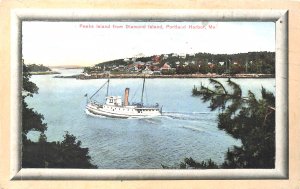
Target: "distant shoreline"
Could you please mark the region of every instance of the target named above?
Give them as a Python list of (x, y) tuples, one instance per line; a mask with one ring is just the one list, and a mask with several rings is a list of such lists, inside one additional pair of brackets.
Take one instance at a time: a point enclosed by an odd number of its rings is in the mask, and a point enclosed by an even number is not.
[[(275, 74), (220, 74), (222, 75), (214, 74), (185, 74), (165, 75), (154, 75), (134, 74), (110, 74), (110, 78), (159, 78), (275, 78)], [(75, 78), (81, 80), (100, 79), (104, 78), (108, 78), (108, 74), (99, 74), (89, 75), (79, 74), (81, 75), (63, 76), (54, 76), (54, 78)]]
[(49, 75), (62, 74), (60, 72), (54, 71), (47, 71), (45, 72), (28, 72), (32, 75)]

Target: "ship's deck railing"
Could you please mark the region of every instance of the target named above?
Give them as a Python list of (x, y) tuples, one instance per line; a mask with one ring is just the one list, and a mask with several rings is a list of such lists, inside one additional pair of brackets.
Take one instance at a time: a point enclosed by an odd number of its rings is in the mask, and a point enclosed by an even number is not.
[(98, 103), (100, 102), (92, 101), (91, 104), (97, 106), (99, 108), (103, 108), (103, 104)]
[(140, 103), (133, 103), (130, 105), (137, 106), (137, 108), (159, 108), (159, 104), (157, 103), (154, 105), (146, 105), (146, 106)]
[[(132, 106), (136, 106), (138, 108), (146, 108), (144, 109), (151, 108), (160, 108), (159, 104), (157, 103), (154, 105), (144, 105), (140, 103), (132, 103), (128, 105)], [(103, 104), (100, 104), (100, 103), (96, 101), (92, 101), (91, 104), (96, 106), (100, 108), (103, 108)], [(123, 107), (124, 105), (124, 103), (121, 104), (123, 105), (119, 105), (116, 103), (113, 105), (116, 107)]]

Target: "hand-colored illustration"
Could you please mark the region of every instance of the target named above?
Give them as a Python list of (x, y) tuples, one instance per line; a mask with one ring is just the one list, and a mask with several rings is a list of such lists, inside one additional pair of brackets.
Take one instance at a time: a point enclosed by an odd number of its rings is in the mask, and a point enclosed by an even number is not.
[(275, 23), (271, 22), (107, 22), (22, 21), (22, 58), (23, 62), (22, 115), (22, 168), (29, 168), (153, 169), (186, 169), (275, 168)]

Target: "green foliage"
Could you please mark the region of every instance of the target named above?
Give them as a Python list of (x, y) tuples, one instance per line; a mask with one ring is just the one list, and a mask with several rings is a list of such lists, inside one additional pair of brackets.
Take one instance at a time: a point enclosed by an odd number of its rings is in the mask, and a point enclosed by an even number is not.
[[(176, 70), (175, 74), (191, 74), (198, 73), (205, 74), (209, 73), (226, 74), (254, 73), (259, 74), (275, 74), (275, 53), (263, 51), (264, 52), (253, 52), (233, 54), (221, 54), (199, 53), (192, 55), (187, 54), (185, 58), (177, 55), (175, 57), (173, 53), (169, 54), (167, 58), (163, 58), (164, 54), (159, 55), (159, 67), (161, 67), (166, 63)], [(118, 59), (100, 63), (92, 67), (88, 67), (84, 68), (84, 72), (87, 73), (103, 71), (103, 66), (105, 66), (107, 71), (109, 71), (109, 67), (113, 65), (119, 66), (121, 65), (126, 66), (130, 64), (134, 63), (133, 60), (127, 61), (123, 59)], [(136, 61), (147, 62), (155, 59), (156, 55), (151, 56), (136, 58)], [(102, 67), (100, 71), (98, 67)], [(225, 63), (221, 65), (220, 62)]]
[[(210, 108), (213, 110), (219, 107), (226, 110), (218, 115), (218, 128), (224, 130), (235, 138), (240, 139), (242, 143), (241, 147), (235, 147), (227, 152), (225, 161), (222, 166), (224, 168), (274, 168), (275, 158), (275, 97), (272, 93), (268, 92), (263, 88), (261, 89), (262, 99), (257, 100), (255, 96), (250, 90), (247, 97), (243, 99), (241, 89), (239, 85), (230, 80), (227, 81), (229, 87), (231, 87), (231, 92), (226, 92), (223, 85), (215, 80), (211, 80), (211, 83), (215, 85), (215, 89), (209, 89), (206, 87), (202, 87), (200, 91), (196, 94), (202, 97), (202, 99), (211, 101)], [(216, 99), (222, 99), (217, 101)]]
[(26, 134), (30, 131), (38, 131), (43, 133), (47, 128), (46, 124), (44, 123), (43, 122), (44, 116), (40, 114), (35, 111), (31, 108), (30, 109), (25, 101), (26, 96), (27, 97), (32, 97), (33, 95), (38, 93), (38, 87), (34, 83), (29, 80), (31, 76), (27, 67), (24, 63), (23, 66), (23, 72), (22, 93), (22, 135), (23, 141), (27, 139)]
[[(43, 122), (44, 118), (42, 114), (40, 114), (32, 109), (27, 106), (29, 105), (25, 102), (25, 98), (30, 97), (38, 93), (38, 88), (35, 84), (30, 81), (30, 76), (28, 68), (23, 63), (23, 76), (22, 99), (22, 167), (25, 168), (97, 168), (90, 163), (90, 156), (88, 156), (88, 148), (81, 148), (81, 142), (76, 140), (76, 137), (72, 135), (67, 132), (64, 136), (64, 140), (61, 142), (47, 142), (47, 138), (44, 132), (47, 130), (47, 124)], [(40, 137), (38, 142), (33, 142), (27, 138), (28, 131), (36, 131), (40, 132)]]
[(170, 70), (172, 69), (168, 70), (162, 70), (161, 73), (163, 75), (174, 75), (175, 74), (175, 70)]
[[(101, 63), (100, 63), (95, 66), (103, 66), (114, 65), (118, 66), (121, 65), (125, 65), (128, 63), (122, 59), (116, 59), (118, 60), (114, 60)], [(137, 60), (138, 62), (138, 59)]]
[(23, 72), (22, 89), (22, 95), (25, 99), (26, 96), (31, 96), (32, 98), (33, 94), (37, 94), (38, 92), (38, 88), (35, 83), (34, 83), (30, 81), (31, 74), (29, 73), (29, 69), (25, 65), (24, 62), (22, 66)]
[(210, 159), (205, 161), (197, 162), (193, 159), (191, 157), (189, 158), (185, 158), (183, 162), (180, 162), (179, 166), (172, 166), (160, 165), (165, 169), (174, 169), (178, 168), (183, 169), (215, 169), (220, 167), (214, 162)]
[(152, 60), (154, 56), (149, 56), (147, 57), (141, 57), (136, 59), (136, 61), (147, 62)]
[[(218, 116), (218, 128), (225, 131), (233, 137), (240, 140), (242, 144), (240, 147), (234, 146), (227, 151), (224, 162), (220, 165), (216, 166), (211, 160), (211, 164), (208, 163), (205, 165), (213, 168), (275, 168), (275, 97), (272, 92), (267, 92), (265, 88), (262, 87), (261, 91), (262, 99), (256, 99), (255, 95), (250, 90), (247, 97), (242, 97), (242, 92), (240, 86), (229, 79), (227, 83), (231, 90), (226, 89), (223, 84), (216, 80), (210, 79), (211, 88), (207, 87), (201, 86), (199, 91), (195, 86), (193, 89), (193, 95), (201, 97), (204, 102), (210, 101), (210, 108), (212, 111), (219, 108), (223, 111)], [(204, 162), (199, 163), (190, 158), (180, 163), (180, 168), (203, 168)]]
[(83, 72), (86, 73), (90, 74), (93, 69), (92, 67), (84, 67), (84, 68)]
[(29, 72), (42, 72), (51, 71), (51, 70), (50, 68), (45, 66), (41, 64), (39, 65), (35, 64), (31, 64), (27, 66)]
[(25, 168), (98, 168), (90, 163), (91, 158), (88, 154), (89, 151), (88, 148), (81, 148), (81, 142), (76, 140), (75, 136), (70, 134), (67, 132), (64, 136), (64, 140), (61, 142), (46, 142), (47, 139), (45, 135), (40, 136), (39, 142), (34, 142), (28, 141), (24, 150), (23, 151), (23, 158), (22, 167)]
[(180, 164), (180, 168), (185, 168), (202, 169), (214, 169), (218, 168), (218, 165), (210, 159), (206, 161), (201, 161), (200, 163), (195, 161), (195, 160), (190, 157), (191, 158), (185, 158), (183, 163), (182, 161)]
[(47, 124), (45, 123), (43, 123), (44, 118), (42, 114), (40, 114), (32, 109), (31, 107), (30, 109), (24, 99), (23, 97), (22, 100), (22, 105), (23, 103), (22, 110), (22, 134), (26, 139), (26, 134), (30, 131), (38, 131), (43, 133), (47, 128)]

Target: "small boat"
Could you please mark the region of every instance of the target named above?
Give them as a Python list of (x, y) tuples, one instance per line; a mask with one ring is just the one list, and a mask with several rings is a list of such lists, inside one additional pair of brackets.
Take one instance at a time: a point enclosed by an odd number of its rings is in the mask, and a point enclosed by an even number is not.
[[(109, 117), (120, 118), (143, 118), (154, 117), (162, 115), (162, 106), (161, 108), (157, 102), (155, 105), (146, 106), (143, 102), (145, 83), (145, 79), (144, 77), (143, 83), (141, 99), (141, 103), (132, 103), (131, 105), (128, 99), (129, 97), (129, 88), (125, 88), (124, 97), (124, 102), (122, 102), (122, 100), (121, 96), (108, 96), (109, 86), (110, 80), (108, 77), (108, 79), (90, 98), (89, 97), (87, 102), (86, 109), (87, 113)], [(106, 85), (107, 85), (106, 98), (105, 103), (100, 103), (94, 100), (93, 101), (93, 97)]]

